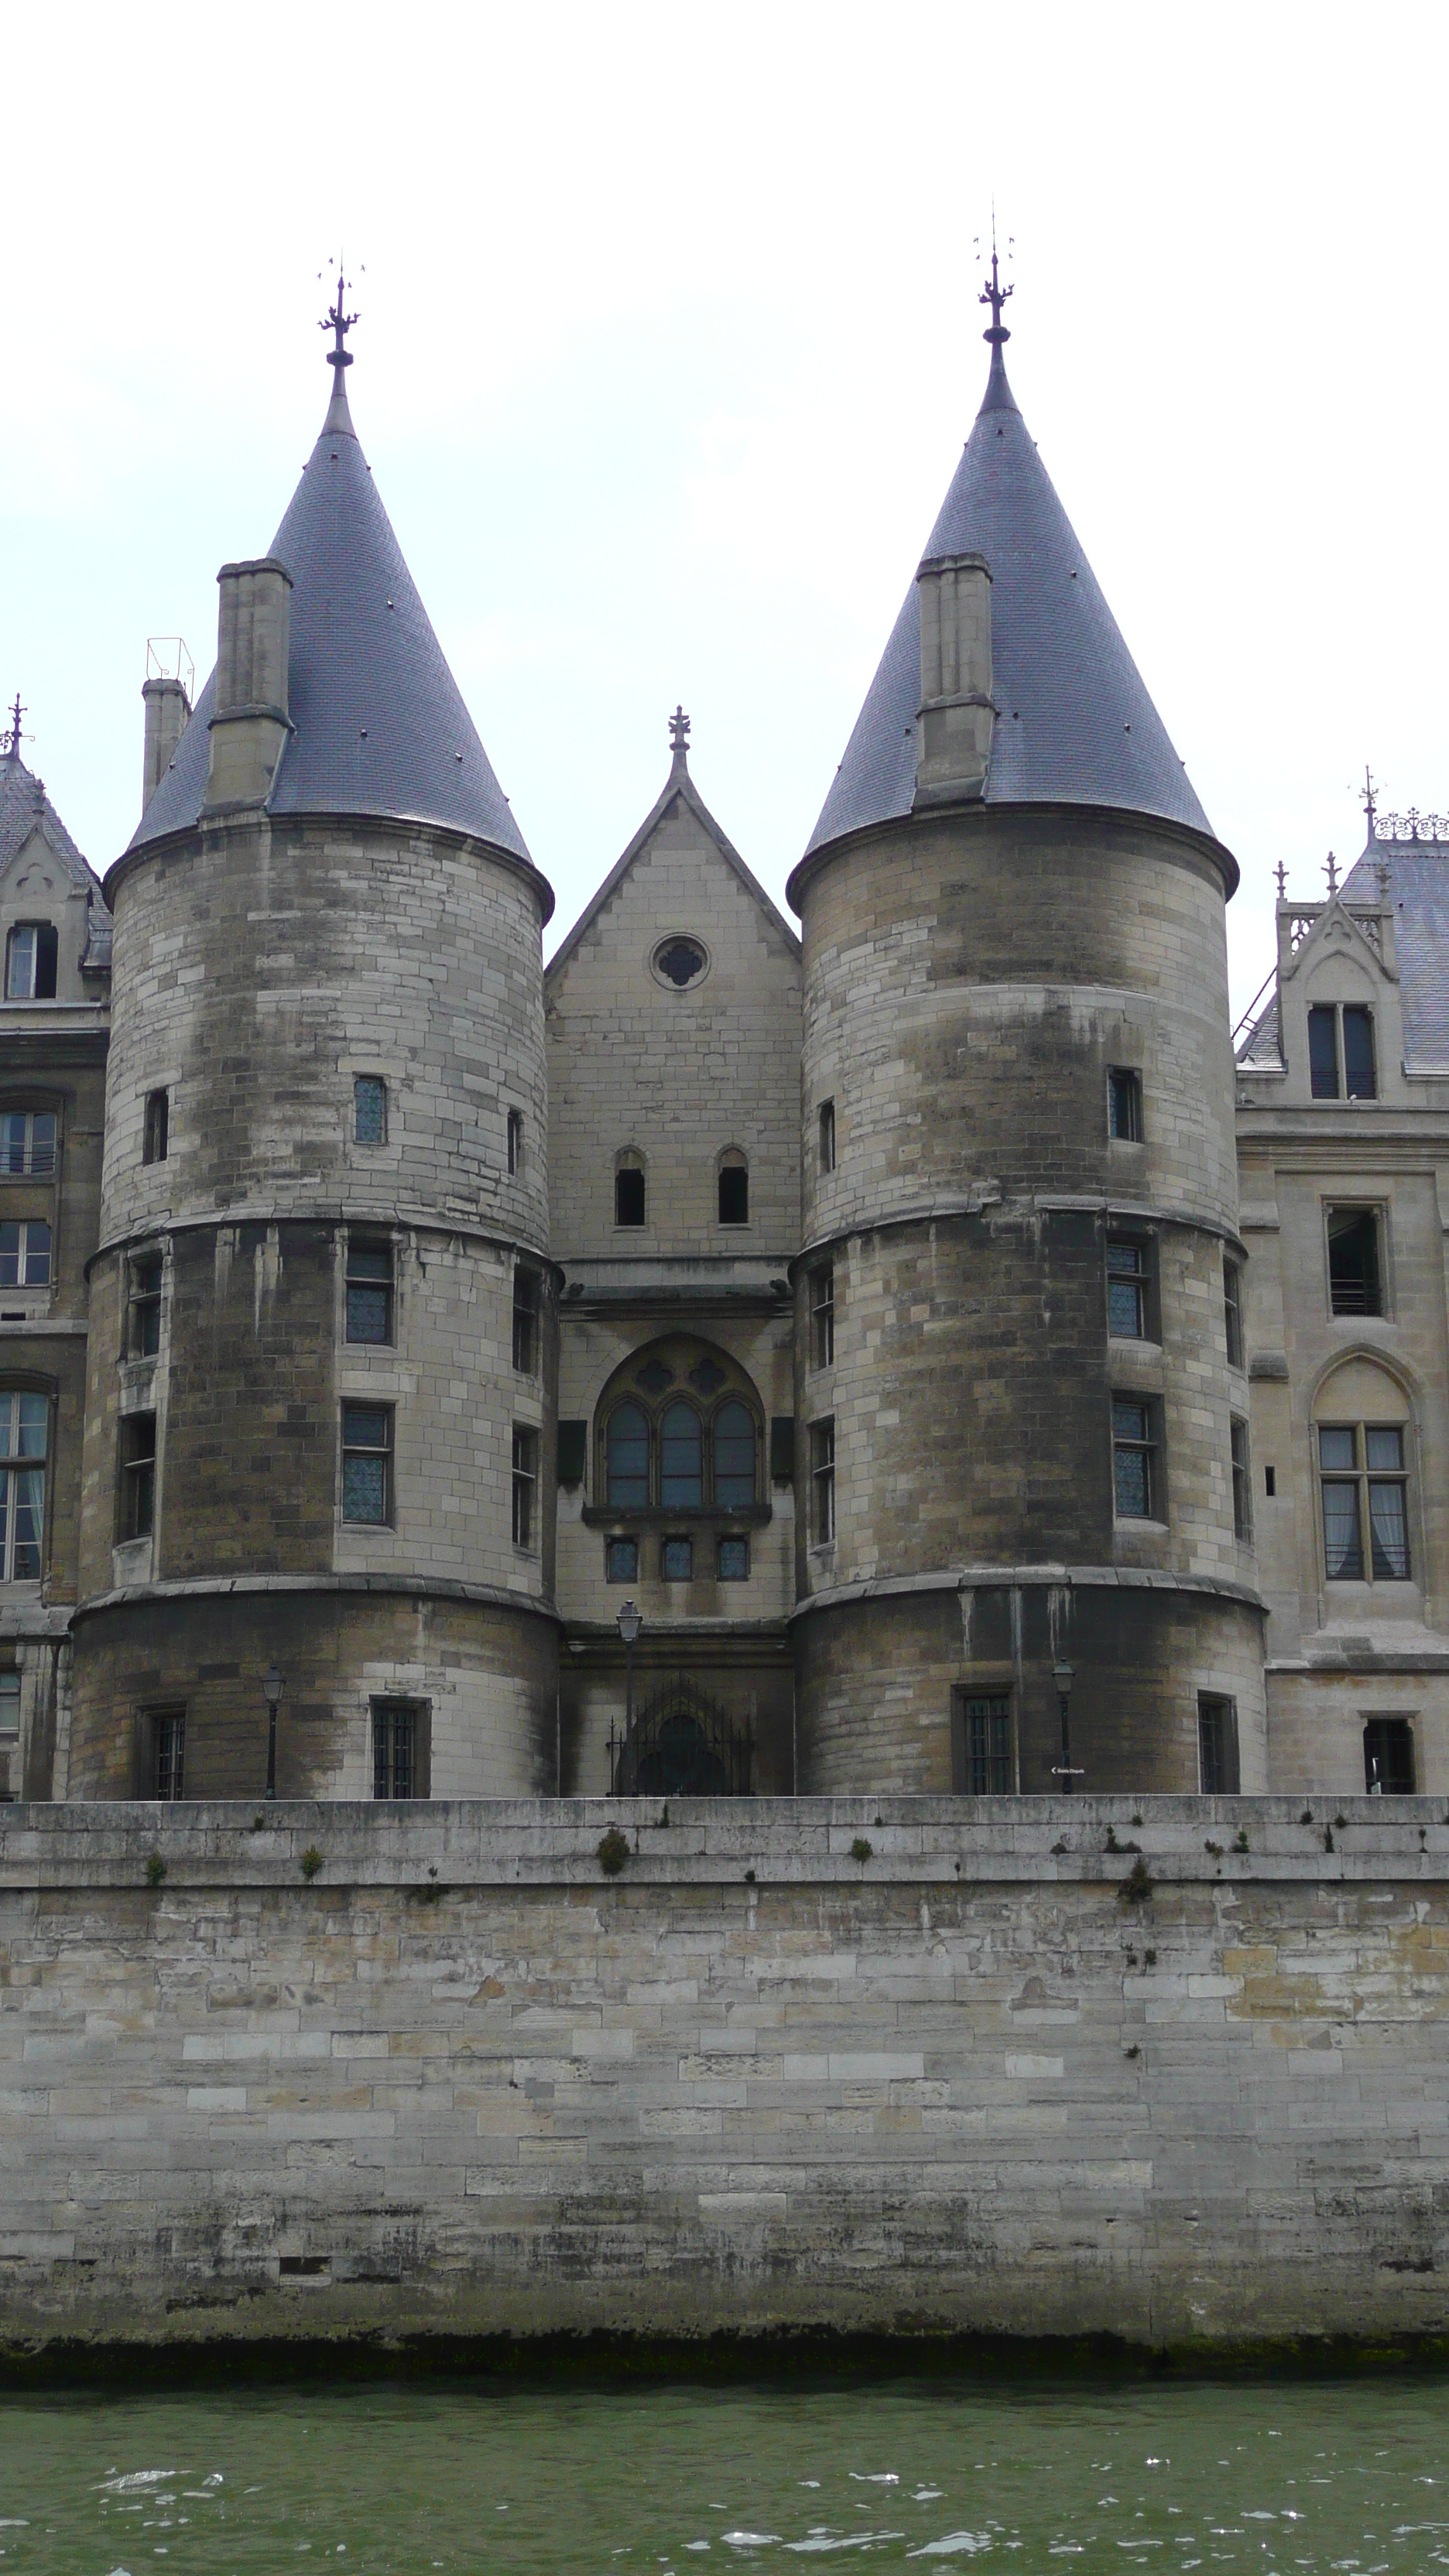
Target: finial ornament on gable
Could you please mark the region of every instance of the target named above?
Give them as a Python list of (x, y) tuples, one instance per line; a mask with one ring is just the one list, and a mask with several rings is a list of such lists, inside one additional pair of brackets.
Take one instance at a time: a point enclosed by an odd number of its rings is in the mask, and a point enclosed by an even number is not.
[(340, 389), (342, 372), (353, 363), (352, 355), (344, 346), (346, 336), (358, 318), (358, 314), (346, 312), (346, 282), (342, 256), (339, 252), (336, 300), (319, 326), (324, 332), (330, 329), (334, 335), (334, 347), (327, 355), (327, 363), (334, 369), (334, 386)]
[(1338, 891), (1337, 862), (1335, 854), (1331, 849), (1327, 857), (1325, 868), (1330, 899), (1334, 898)]
[(691, 719), (684, 711), (681, 704), (677, 704), (675, 712), (669, 719), (671, 748), (676, 766), (687, 765), (688, 743), (691, 727)]
[(992, 324), (982, 336), (989, 343), (999, 348), (1012, 335), (1002, 321), (1002, 309), (1015, 290), (1011, 284), (1002, 286), (999, 280), (998, 255), (993, 205), (990, 284), (980, 293), (978, 300), (981, 304), (990, 304), (992, 311)]
[(1287, 874), (1286, 865), (1280, 861), (1274, 871), (1277, 885), (1278, 900), (1280, 904), (1286, 900), (1286, 892)]
[(4, 746), (4, 757), (17, 762), (20, 758), (22, 734), (22, 718), (27, 709), (23, 707), (17, 693), (10, 711), (10, 723)]

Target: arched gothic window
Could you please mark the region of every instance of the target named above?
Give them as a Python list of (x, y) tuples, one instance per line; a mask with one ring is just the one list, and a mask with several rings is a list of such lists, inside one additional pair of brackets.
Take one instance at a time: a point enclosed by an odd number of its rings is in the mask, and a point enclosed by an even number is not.
[(763, 1426), (758, 1397), (743, 1370), (726, 1353), (682, 1334), (644, 1347), (615, 1374), (600, 1403), (598, 1464), (600, 1497), (610, 1510), (743, 1510), (758, 1501)]
[(701, 1506), (704, 1498), (704, 1445), (702, 1420), (692, 1404), (679, 1400), (666, 1407), (660, 1422), (660, 1501), (667, 1507)]

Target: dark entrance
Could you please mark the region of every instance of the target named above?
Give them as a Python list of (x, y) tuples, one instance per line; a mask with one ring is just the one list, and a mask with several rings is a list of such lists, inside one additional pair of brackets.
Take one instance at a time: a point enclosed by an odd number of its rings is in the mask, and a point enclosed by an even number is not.
[(612, 1788), (615, 1795), (723, 1797), (751, 1795), (753, 1738), (747, 1725), (738, 1729), (725, 1711), (682, 1674), (664, 1686), (641, 1708), (626, 1739), (610, 1736)]

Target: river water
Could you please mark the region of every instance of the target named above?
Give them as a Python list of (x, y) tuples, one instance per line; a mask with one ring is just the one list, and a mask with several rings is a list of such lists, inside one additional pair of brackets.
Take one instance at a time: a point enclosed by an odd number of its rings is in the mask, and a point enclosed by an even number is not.
[(431, 2576), (431, 2571), (529, 2571), (529, 2576), (682, 2576), (844, 2559), (993, 2576), (1138, 2570), (1385, 2576), (1449, 2566), (1449, 2381), (1370, 2378), (1350, 2382), (984, 2388), (951, 2381), (756, 2387), (677, 2386), (608, 2392), (447, 2384), (0, 2399), (0, 2576), (238, 2576), (332, 2560), (339, 2576)]

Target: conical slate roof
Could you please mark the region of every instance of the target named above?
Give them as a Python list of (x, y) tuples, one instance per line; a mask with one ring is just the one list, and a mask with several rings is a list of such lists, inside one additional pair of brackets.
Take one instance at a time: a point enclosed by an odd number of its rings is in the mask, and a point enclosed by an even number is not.
[[(292, 575), (288, 709), (295, 729), (286, 742), (268, 805), (273, 814), (330, 813), (394, 817), (462, 830), (527, 861), (528, 853), (415, 588), (354, 430), (339, 369), (327, 419), (269, 551)], [(198, 821), (210, 762), (208, 724), (216, 698), (214, 672), (129, 845), (134, 849)]]
[[(983, 402), (924, 554), (980, 552), (990, 565), (994, 700), (998, 709), (985, 792), (987, 804), (1062, 803), (1109, 807), (1170, 819), (1206, 833), (1211, 829), (1038, 455), (1008, 383), (998, 339)], [(807, 854), (856, 829), (908, 814), (916, 787), (916, 718), (920, 695), (920, 594), (912, 583), (809, 844)]]

